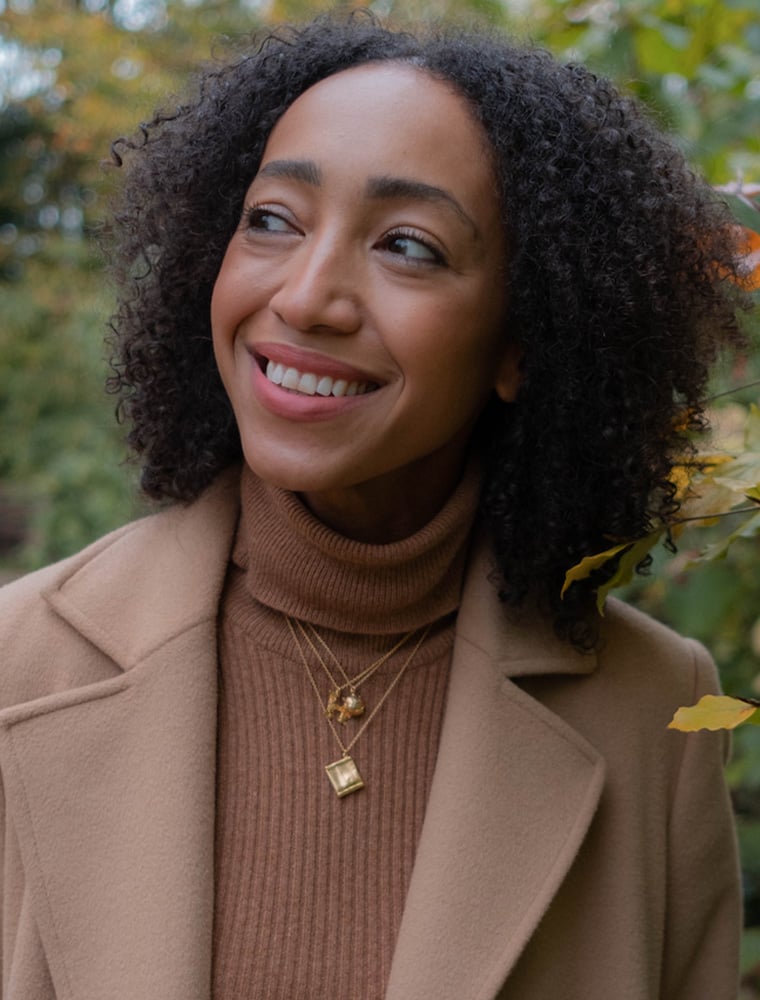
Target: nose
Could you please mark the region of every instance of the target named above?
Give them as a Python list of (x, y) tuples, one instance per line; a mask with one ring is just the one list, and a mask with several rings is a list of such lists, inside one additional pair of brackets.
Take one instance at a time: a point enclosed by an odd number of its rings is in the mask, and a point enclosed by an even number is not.
[(270, 299), (270, 308), (281, 321), (291, 328), (304, 332), (323, 330), (344, 333), (353, 333), (361, 324), (360, 291), (360, 275), (351, 251), (345, 249), (338, 239), (313, 235), (303, 240), (297, 250), (290, 254), (284, 264), (280, 284)]

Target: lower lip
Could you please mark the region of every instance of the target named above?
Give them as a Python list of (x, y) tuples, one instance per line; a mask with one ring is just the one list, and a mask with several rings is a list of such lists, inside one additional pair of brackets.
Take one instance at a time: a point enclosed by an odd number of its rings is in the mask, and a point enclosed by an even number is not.
[(253, 361), (253, 388), (256, 399), (264, 408), (277, 416), (296, 421), (313, 421), (326, 420), (350, 411), (359, 406), (378, 390), (360, 395), (338, 397), (332, 396), (308, 395), (282, 388), (268, 380), (256, 361)]

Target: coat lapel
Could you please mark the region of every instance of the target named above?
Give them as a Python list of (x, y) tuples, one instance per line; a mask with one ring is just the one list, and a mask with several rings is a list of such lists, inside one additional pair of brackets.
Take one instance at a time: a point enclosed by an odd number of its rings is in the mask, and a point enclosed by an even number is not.
[(547, 672), (586, 674), (594, 669), (595, 657), (578, 654), (525, 621), (509, 623), (489, 581), (486, 562), (481, 557), (470, 573), (459, 616), (447, 705), (436, 768), (385, 1000), (421, 1000), (435, 995), (436, 1000), (490, 1000), (497, 994), (565, 876), (583, 840), (598, 803), (604, 775), (601, 755), (569, 726), (521, 690), (509, 677)]
[[(47, 599), (56, 612), (100, 652), (98, 674), (75, 686), (0, 712), (0, 756), (8, 811), (20, 841), (26, 884), (58, 998), (140, 1000), (209, 1000), (211, 964), (216, 700), (216, 614), (237, 513), (236, 479), (230, 476), (190, 509), (145, 522), (139, 551), (129, 542), (130, 528), (82, 559)], [(568, 870), (593, 816), (603, 782), (603, 765), (597, 752), (566, 724), (523, 692), (511, 678), (537, 673), (584, 674), (594, 670), (594, 659), (576, 654), (526, 621), (509, 624), (488, 580), (488, 564), (480, 558), (470, 571), (459, 617), (438, 760), (387, 991), (387, 1000), (491, 1000), (497, 993)]]
[(191, 509), (144, 521), (139, 556), (126, 531), (84, 560), (47, 597), (58, 614), (101, 651), (98, 675), (81, 685), (0, 712), (0, 754), (8, 812), (19, 838), (26, 883), (57, 996), (77, 1000), (146, 1000), (207, 1000), (210, 991), (216, 710), (216, 613), (237, 511), (234, 482), (227, 480)]

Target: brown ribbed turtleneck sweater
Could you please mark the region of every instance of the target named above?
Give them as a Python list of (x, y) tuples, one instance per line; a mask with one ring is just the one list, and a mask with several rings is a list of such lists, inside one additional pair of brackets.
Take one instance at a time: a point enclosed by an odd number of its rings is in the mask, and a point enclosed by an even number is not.
[[(383, 997), (435, 764), (453, 636), (454, 611), (458, 608), (468, 537), (477, 501), (477, 475), (471, 469), (443, 510), (416, 535), (386, 546), (359, 543), (336, 534), (314, 518), (295, 495), (266, 486), (247, 470), (243, 471), (241, 518), (221, 608), (219, 649), (220, 678), (213, 999), (222, 1000), (379, 1000)], [(367, 787), (340, 800), (330, 785), (323, 766), (342, 757), (283, 616), (314, 624), (351, 677), (381, 655), (407, 630), (432, 628), (406, 672), (351, 751)], [(413, 648), (415, 636), (359, 689), (370, 713)], [(330, 684), (313, 653), (305, 646), (305, 654), (325, 702)], [(337, 727), (345, 746), (353, 738), (366, 716)]]

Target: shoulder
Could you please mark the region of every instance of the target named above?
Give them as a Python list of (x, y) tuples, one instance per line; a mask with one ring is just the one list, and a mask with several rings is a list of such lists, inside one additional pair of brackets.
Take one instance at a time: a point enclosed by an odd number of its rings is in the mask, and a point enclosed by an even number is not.
[(0, 589), (0, 707), (96, 680), (129, 667), (168, 636), (214, 614), (237, 518), (237, 474), (223, 476), (190, 506), (174, 506), (129, 524), (101, 538), (77, 554), (21, 578)]
[(597, 620), (598, 642), (592, 651), (584, 652), (556, 635), (549, 616), (533, 602), (527, 602), (518, 609), (508, 608), (500, 601), (493, 582), (496, 571), (488, 544), (478, 539), (465, 580), (457, 627), (458, 635), (488, 655), (500, 673), (521, 683), (545, 690), (555, 684), (569, 697), (572, 690), (579, 697), (589, 698), (592, 692), (608, 698), (632, 696), (636, 702), (660, 696), (665, 702), (675, 697), (688, 697), (699, 683), (715, 684), (715, 670), (704, 648), (642, 612), (614, 598), (607, 599), (603, 617)]
[(591, 656), (593, 666), (584, 677), (568, 678), (547, 677), (535, 687), (535, 693), (586, 736), (589, 741), (603, 752), (609, 763), (616, 760), (620, 775), (636, 761), (637, 773), (660, 774), (662, 789), (670, 788), (688, 742), (698, 744), (706, 756), (721, 761), (727, 750), (727, 740), (715, 734), (682, 734), (668, 728), (677, 708), (695, 703), (702, 695), (719, 691), (718, 673), (711, 656), (701, 644), (680, 634), (644, 613), (617, 600), (608, 600), (601, 628), (598, 648)]
[(6, 638), (16, 616), (28, 612), (48, 595), (100, 562), (125, 558), (138, 564), (141, 559), (147, 565), (176, 548), (188, 548), (188, 540), (207, 526), (210, 530), (218, 526), (225, 535), (237, 516), (237, 487), (239, 470), (233, 469), (221, 476), (194, 502), (186, 505), (176, 504), (129, 523), (105, 535), (74, 555), (30, 573), (0, 587), (0, 638)]
[(660, 694), (670, 691), (687, 698), (718, 688), (717, 672), (711, 656), (703, 646), (695, 640), (681, 635), (663, 623), (619, 600), (613, 598), (608, 600), (600, 633), (599, 668), (609, 673), (631, 672), (639, 679), (641, 686), (654, 685)]
[[(522, 687), (571, 725), (605, 756), (612, 771), (621, 776), (633, 766), (636, 773), (661, 774), (661, 787), (667, 789), (683, 752), (687, 737), (667, 727), (679, 707), (695, 703), (702, 694), (718, 691), (717, 671), (710, 655), (700, 643), (682, 636), (664, 624), (616, 599), (608, 600), (599, 630), (599, 644), (593, 652), (585, 654), (567, 649), (542, 669), (538, 666), (519, 680)], [(699, 743), (712, 746), (720, 759), (725, 749), (725, 740), (712, 738)]]
[(123, 526), (95, 541), (79, 552), (50, 565), (24, 575), (0, 587), (0, 648), (7, 649), (6, 643), (18, 636), (19, 629), (29, 633), (32, 622), (27, 616), (36, 616), (45, 605), (47, 595), (56, 590), (79, 571), (113, 546), (125, 540), (130, 544), (137, 546), (151, 533), (151, 524), (166, 514), (154, 514)]
[(77, 554), (24, 576), (0, 588), (0, 707), (32, 700), (43, 695), (98, 679), (103, 676), (103, 659), (98, 650), (64, 619), (55, 608), (55, 596), (65, 588), (67, 583), (116, 546), (132, 544), (139, 549), (151, 521), (160, 515), (154, 515), (149, 518), (129, 524), (101, 538)]

